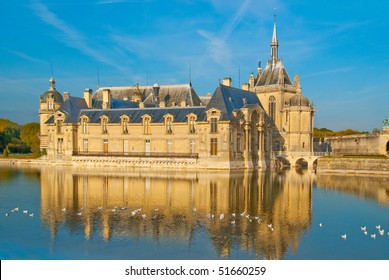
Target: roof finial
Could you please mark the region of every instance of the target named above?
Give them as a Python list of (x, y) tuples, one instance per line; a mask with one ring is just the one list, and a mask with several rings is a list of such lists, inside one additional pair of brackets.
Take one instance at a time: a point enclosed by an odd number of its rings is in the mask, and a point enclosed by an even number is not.
[(274, 10), (274, 21), (273, 34), (271, 44), (271, 53), (272, 67), (274, 70), (275, 66), (275, 65), (278, 60), (278, 42), (276, 28), (276, 7)]

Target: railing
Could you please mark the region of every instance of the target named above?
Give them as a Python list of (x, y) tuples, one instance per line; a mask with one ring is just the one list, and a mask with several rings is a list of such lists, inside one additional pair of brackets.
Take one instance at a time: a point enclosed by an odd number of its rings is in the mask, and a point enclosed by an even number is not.
[(178, 153), (156, 152), (100, 152), (90, 151), (86, 152), (80, 151), (79, 152), (75, 151), (74, 153), (73, 151), (73, 156), (87, 156), (108, 157), (136, 157), (157, 158), (198, 158), (198, 153)]

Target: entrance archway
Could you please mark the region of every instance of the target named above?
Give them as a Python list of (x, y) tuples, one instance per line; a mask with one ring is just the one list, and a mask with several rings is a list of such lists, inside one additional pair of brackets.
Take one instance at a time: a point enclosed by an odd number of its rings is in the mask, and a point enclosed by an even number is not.
[(295, 164), (296, 168), (308, 168), (308, 162), (303, 158), (301, 158), (297, 160)]

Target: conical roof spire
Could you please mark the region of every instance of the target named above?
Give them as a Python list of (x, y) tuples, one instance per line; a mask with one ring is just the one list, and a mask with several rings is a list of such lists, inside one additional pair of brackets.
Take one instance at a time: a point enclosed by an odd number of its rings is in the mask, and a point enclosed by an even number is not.
[(274, 21), (273, 34), (271, 44), (271, 55), (272, 67), (274, 70), (277, 60), (278, 62), (278, 46), (279, 46), (277, 37), (276, 24), (276, 12), (274, 15)]

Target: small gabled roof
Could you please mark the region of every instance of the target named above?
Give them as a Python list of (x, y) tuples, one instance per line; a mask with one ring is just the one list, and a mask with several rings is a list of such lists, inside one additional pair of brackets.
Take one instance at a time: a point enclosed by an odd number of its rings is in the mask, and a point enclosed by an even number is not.
[(220, 120), (236, 120), (233, 114), (233, 111), (239, 109), (246, 107), (248, 105), (257, 105), (263, 108), (262, 104), (255, 93), (219, 84), (214, 93), (212, 97), (206, 107), (206, 111), (210, 109), (215, 108), (221, 111), (221, 116)]
[[(60, 107), (57, 112), (61, 112), (65, 114), (64, 124), (65, 123), (77, 123), (79, 118), (80, 111), (87, 108), (87, 105), (84, 98), (74, 97), (69, 97)], [(45, 122), (48, 123), (54, 123), (54, 115), (53, 115)]]

